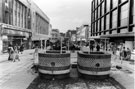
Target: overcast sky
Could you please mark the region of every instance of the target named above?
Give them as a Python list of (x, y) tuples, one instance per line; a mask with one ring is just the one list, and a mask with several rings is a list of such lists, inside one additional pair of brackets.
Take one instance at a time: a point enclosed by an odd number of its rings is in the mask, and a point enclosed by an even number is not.
[(71, 30), (75, 29), (83, 24), (90, 24), (91, 14), (90, 15), (91, 11), (90, 13), (91, 7), (91, 0), (33, 0), (39, 7), (50, 19), (51, 25), (52, 23), (52, 28), (55, 28), (60, 30), (60, 32), (65, 32), (70, 29)]

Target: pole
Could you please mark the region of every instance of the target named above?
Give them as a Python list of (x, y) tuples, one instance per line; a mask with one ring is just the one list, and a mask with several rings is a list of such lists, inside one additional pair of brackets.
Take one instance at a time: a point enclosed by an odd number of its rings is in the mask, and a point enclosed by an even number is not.
[(105, 53), (106, 51), (106, 38), (105, 40)]
[(46, 39), (44, 45), (45, 43), (45, 54), (46, 52)]
[(62, 53), (62, 37), (61, 39), (61, 55)]
[(68, 41), (68, 52), (69, 50), (69, 39)]
[(41, 41), (41, 44), (40, 45), (42, 50), (42, 39)]

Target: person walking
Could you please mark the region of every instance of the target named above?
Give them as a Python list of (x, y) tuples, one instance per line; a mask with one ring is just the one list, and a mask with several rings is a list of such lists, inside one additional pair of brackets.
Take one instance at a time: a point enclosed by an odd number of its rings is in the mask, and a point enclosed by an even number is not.
[(100, 51), (100, 47), (98, 43), (96, 47), (97, 51)]
[(131, 58), (131, 50), (128, 48), (127, 47), (126, 56), (125, 60), (130, 60)]
[(20, 47), (20, 51), (22, 55), (24, 48), (23, 43)]
[(20, 61), (19, 57), (19, 53), (16, 45), (14, 48), (14, 58), (13, 62), (17, 61), (16, 60)]
[(127, 56), (126, 51), (124, 46), (121, 53), (121, 60), (125, 60), (126, 56)]
[(9, 44), (8, 50), (9, 58), (8, 56), (8, 61), (13, 61), (14, 57), (14, 50), (11, 44)]
[(116, 54), (115, 60), (118, 60), (116, 59), (120, 60), (120, 49), (118, 48), (117, 47)]

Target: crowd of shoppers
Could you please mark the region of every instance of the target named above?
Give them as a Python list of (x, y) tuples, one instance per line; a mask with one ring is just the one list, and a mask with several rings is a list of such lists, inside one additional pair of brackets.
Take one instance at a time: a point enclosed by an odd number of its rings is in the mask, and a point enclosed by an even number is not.
[(8, 48), (8, 52), (9, 56), (8, 57), (8, 61), (12, 61), (15, 62), (16, 60), (20, 61), (19, 54), (20, 51), (22, 55), (24, 49), (24, 45), (22, 45), (19, 47), (18, 45), (12, 46), (14, 45), (9, 44)]
[(128, 47), (126, 51), (126, 49), (124, 46), (121, 50), (118, 48), (117, 47), (116, 54), (116, 58), (114, 59), (126, 60), (130, 60), (131, 56), (131, 51)]

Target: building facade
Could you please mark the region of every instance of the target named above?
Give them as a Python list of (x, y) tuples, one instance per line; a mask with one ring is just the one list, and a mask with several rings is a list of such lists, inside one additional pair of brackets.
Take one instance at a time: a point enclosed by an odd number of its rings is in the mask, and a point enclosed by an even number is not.
[(52, 29), (51, 34), (51, 42), (56, 42), (59, 38), (60, 40), (60, 34), (59, 29)]
[(89, 37), (89, 25), (84, 25), (80, 26), (78, 29), (77, 27), (77, 33), (76, 31), (77, 35), (77, 41), (83, 41), (87, 42)]
[(0, 0), (0, 52), (6, 52), (9, 44), (13, 45), (16, 46), (14, 45), (19, 45), (19, 46), (23, 44), (26, 47), (24, 48), (29, 48), (31, 44), (30, 45), (31, 39), (31, 35), (32, 37), (31, 31), (32, 33), (31, 26), (31, 21), (30, 2), (29, 4), (28, 0)]
[(31, 25), (32, 33), (32, 40), (33, 46), (37, 45), (41, 47), (41, 48), (45, 48), (44, 47), (46, 43), (47, 39), (49, 39), (50, 36), (48, 35), (50, 35), (49, 32), (50, 28), (51, 28), (50, 24), (50, 20), (46, 14), (33, 2), (31, 0), (31, 10), (32, 22), (31, 20), (32, 24), (31, 22), (32, 26)]
[(32, 0), (0, 0), (0, 52), (6, 52), (9, 44), (14, 45), (12, 46), (18, 45), (20, 45), (19, 46), (23, 44), (26, 50), (27, 49), (32, 47), (32, 43), (34, 44), (35, 41), (39, 40), (43, 40), (48, 38), (49, 31), (49, 27), (50, 23), (49, 24), (49, 19)]
[(76, 30), (68, 30), (66, 33), (66, 38), (68, 38), (71, 43), (77, 42), (76, 41)]
[(117, 45), (115, 46), (120, 46), (120, 45), (130, 48), (132, 50), (135, 46), (134, 35), (135, 37), (135, 1), (133, 0), (93, 0), (91, 3), (91, 33), (91, 37), (95, 37), (97, 36), (110, 38), (110, 42), (111, 42)]

